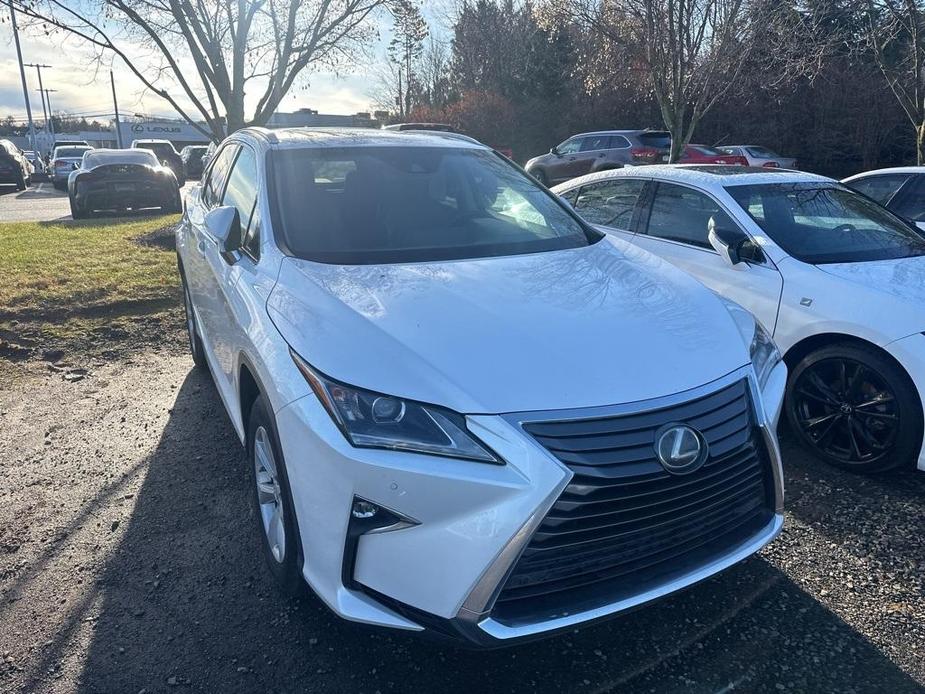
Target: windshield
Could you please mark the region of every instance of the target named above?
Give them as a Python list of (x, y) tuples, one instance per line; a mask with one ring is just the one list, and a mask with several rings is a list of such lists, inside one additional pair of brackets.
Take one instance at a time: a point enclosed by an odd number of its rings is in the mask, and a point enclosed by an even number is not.
[(816, 264), (881, 260), (925, 255), (925, 238), (907, 224), (869, 199), (840, 185), (811, 183), (782, 183), (757, 185), (730, 186), (725, 189), (769, 236), (790, 255), (805, 262)]
[(84, 167), (91, 168), (104, 165), (119, 164), (133, 164), (151, 166), (156, 166), (160, 164), (152, 152), (141, 150), (129, 150), (116, 152), (96, 151), (95, 150), (87, 153), (84, 157)]
[(176, 154), (176, 152), (172, 145), (168, 143), (135, 143), (135, 148), (152, 150), (158, 157)]
[(311, 260), (341, 264), (369, 264), (443, 260), (519, 254), (583, 246), (597, 240), (558, 200), (498, 156), (486, 150), (419, 147), (287, 148), (272, 153), (272, 179), (280, 218), (281, 240), (289, 253)]
[(88, 147), (63, 147), (55, 149), (54, 155), (57, 159), (59, 157), (72, 158), (79, 158), (83, 156), (84, 152), (89, 151)]
[(671, 135), (666, 131), (647, 131), (639, 134), (639, 138), (643, 146), (666, 149), (671, 147)]
[(755, 157), (764, 158), (773, 158), (778, 156), (776, 153), (764, 147), (758, 146), (751, 146), (747, 148), (750, 155)]

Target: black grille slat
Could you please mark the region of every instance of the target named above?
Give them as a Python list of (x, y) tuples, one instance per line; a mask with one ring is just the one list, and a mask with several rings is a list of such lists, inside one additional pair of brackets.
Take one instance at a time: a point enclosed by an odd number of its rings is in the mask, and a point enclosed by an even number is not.
[(541, 583), (530, 583), (511, 586), (511, 592), (501, 597), (500, 601), (509, 601), (539, 595), (546, 595), (550, 593), (588, 585), (600, 581), (627, 575), (658, 563), (675, 558), (691, 549), (709, 542), (718, 535), (724, 535), (743, 525), (755, 520), (756, 513), (732, 516), (724, 518), (713, 527), (712, 532), (699, 534), (674, 543), (669, 547), (657, 549), (634, 557), (632, 561), (621, 564), (618, 569), (604, 570), (594, 570), (578, 573), (571, 571), (566, 579), (556, 579), (553, 585), (548, 580)]
[[(725, 469), (683, 487), (677, 487), (657, 492), (650, 492), (647, 496), (632, 497), (603, 502), (599, 501), (582, 504), (576, 507), (565, 507), (560, 501), (547, 516), (547, 520), (552, 521), (607, 517), (612, 517), (637, 510), (682, 502), (701, 501), (705, 492), (724, 487), (728, 488), (740, 480), (761, 474), (760, 466), (746, 463), (733, 470)], [(653, 495), (661, 495), (660, 499)]]
[[(674, 508), (661, 508), (656, 512), (632, 518), (603, 523), (598, 519), (597, 524), (581, 528), (562, 528), (545, 524), (535, 533), (534, 538), (540, 544), (549, 539), (569, 536), (570, 540), (564, 543), (571, 544), (609, 538), (642, 528), (660, 524), (672, 518), (671, 514), (681, 511), (684, 518), (692, 517), (704, 511), (703, 502), (707, 503), (707, 510), (720, 505), (734, 498), (737, 493), (755, 485), (756, 481), (749, 478), (732, 486), (727, 493), (721, 491), (711, 494), (700, 500), (688, 500)], [(617, 528), (617, 533), (604, 534), (605, 530)], [(546, 532), (541, 528), (550, 528)], [(591, 535), (586, 540), (585, 535)]]
[(657, 427), (669, 421), (688, 421), (692, 417), (705, 414), (736, 400), (745, 397), (745, 382), (741, 381), (711, 395), (675, 407), (656, 409), (644, 413), (557, 422), (528, 423), (524, 428), (532, 435), (556, 438), (561, 437), (587, 436), (599, 433), (611, 433), (615, 431), (627, 431)]
[(657, 479), (643, 480), (628, 484), (589, 485), (585, 484), (578, 485), (570, 484), (568, 489), (563, 493), (556, 505), (556, 509), (564, 509), (585, 504), (606, 503), (623, 500), (633, 500), (639, 497), (662, 493), (667, 490), (678, 489), (699, 484), (701, 480), (732, 473), (734, 469), (752, 464), (755, 452), (753, 447), (748, 446), (726, 457), (720, 462), (705, 466), (703, 475), (691, 478), (683, 476), (661, 476)]
[[(593, 600), (605, 604), (660, 583), (676, 573), (693, 570), (752, 536), (769, 521), (773, 511), (773, 495), (769, 461), (753, 419), (747, 384), (744, 379), (708, 395), (676, 405), (643, 412), (579, 420), (525, 423), (522, 428), (573, 471), (573, 478), (535, 532), (498, 595), (493, 612), (495, 619), (514, 621), (568, 613)], [(668, 473), (655, 458), (655, 438), (658, 428), (680, 421), (700, 431), (711, 452), (703, 467), (687, 476)]]

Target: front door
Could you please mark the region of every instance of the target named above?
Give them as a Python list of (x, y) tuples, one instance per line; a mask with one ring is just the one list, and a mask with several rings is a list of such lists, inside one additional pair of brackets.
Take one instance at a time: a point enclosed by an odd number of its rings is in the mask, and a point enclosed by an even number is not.
[(641, 214), (639, 231), (633, 239), (634, 243), (665, 259), (692, 275), (719, 294), (741, 305), (754, 315), (772, 336), (776, 325), (783, 284), (779, 271), (757, 251), (758, 259), (732, 267), (713, 249), (708, 240), (708, 227), (711, 217), (719, 227), (736, 228), (740, 227), (717, 201), (701, 191), (682, 185), (666, 183), (654, 183), (655, 188), (650, 201)]

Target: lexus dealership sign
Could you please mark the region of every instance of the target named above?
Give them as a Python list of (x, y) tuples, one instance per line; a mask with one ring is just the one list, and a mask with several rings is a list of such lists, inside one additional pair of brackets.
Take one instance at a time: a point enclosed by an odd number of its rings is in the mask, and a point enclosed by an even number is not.
[(120, 129), (124, 146), (129, 147), (135, 139), (165, 139), (177, 143), (207, 143), (209, 139), (193, 126), (187, 123), (165, 120), (161, 121), (149, 120), (150, 121), (120, 123)]

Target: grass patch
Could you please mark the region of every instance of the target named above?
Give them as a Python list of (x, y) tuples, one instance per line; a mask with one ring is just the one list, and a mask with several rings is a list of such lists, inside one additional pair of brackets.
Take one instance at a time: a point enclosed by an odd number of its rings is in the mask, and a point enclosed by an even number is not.
[(0, 355), (16, 358), (40, 352), (52, 343), (58, 348), (64, 343), (72, 348), (76, 343), (89, 343), (111, 333), (120, 341), (130, 338), (144, 320), (138, 318), (174, 310), (181, 302), (175, 255), (168, 244), (147, 242), (152, 237), (168, 237), (179, 216), (165, 216), (50, 222), (0, 222)]
[(137, 238), (177, 221), (178, 216), (160, 216), (134, 220), (116, 219), (45, 223), (40, 222), (0, 223), (0, 310), (3, 314), (54, 313), (82, 313), (106, 305), (147, 301), (179, 296), (175, 256), (161, 249), (137, 243)]

